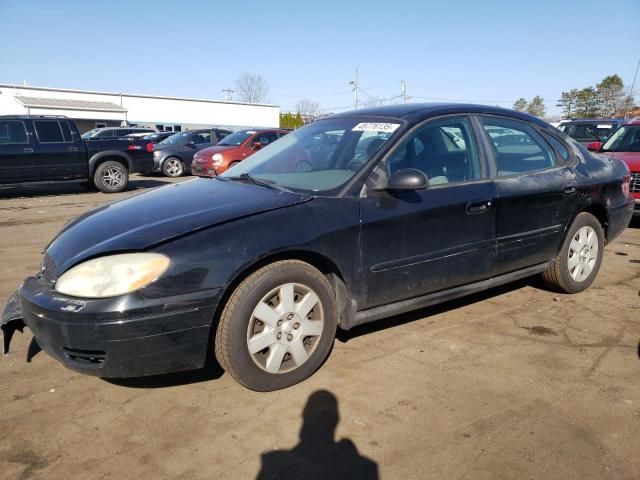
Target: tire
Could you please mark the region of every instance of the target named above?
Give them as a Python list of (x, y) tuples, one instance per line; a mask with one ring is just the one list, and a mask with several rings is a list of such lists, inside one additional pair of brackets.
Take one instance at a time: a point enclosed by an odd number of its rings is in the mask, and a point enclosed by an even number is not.
[(599, 270), (602, 260), (604, 245), (604, 232), (599, 220), (589, 213), (584, 212), (577, 215), (568, 232), (559, 254), (548, 268), (542, 275), (544, 282), (553, 289), (565, 293), (578, 293), (589, 287), (595, 279)]
[(244, 386), (254, 391), (272, 391), (288, 387), (304, 380), (313, 374), (322, 364), (332, 348), (337, 324), (335, 295), (326, 277), (319, 271), (305, 262), (294, 260), (285, 260), (270, 264), (251, 274), (233, 291), (224, 308), (215, 335), (215, 355), (223, 369)]
[(184, 164), (179, 158), (175, 157), (168, 157), (163, 163), (162, 168), (162, 172), (165, 176), (173, 178), (179, 177), (183, 175), (185, 170)]
[(126, 167), (122, 164), (116, 161), (107, 161), (100, 164), (96, 169), (93, 179), (93, 183), (97, 189), (105, 193), (115, 193), (123, 191), (127, 187), (129, 179), (129, 173)]

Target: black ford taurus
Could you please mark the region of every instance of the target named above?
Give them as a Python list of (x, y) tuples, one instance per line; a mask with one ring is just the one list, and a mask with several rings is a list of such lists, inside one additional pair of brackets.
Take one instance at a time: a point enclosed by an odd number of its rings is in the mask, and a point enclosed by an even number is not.
[(275, 390), (300, 382), (318, 369), (330, 352), (337, 326), (344, 329), (537, 274), (556, 290), (574, 294), (588, 288), (598, 273), (605, 245), (622, 232), (630, 221), (634, 204), (629, 194), (629, 171), (621, 161), (592, 154), (558, 130), (531, 116), (485, 105), (409, 104), (349, 112), (311, 123), (263, 149), (222, 176), (171, 185), (96, 209), (67, 225), (45, 250), (41, 272), (25, 280), (7, 307), (2, 319), (6, 349), (14, 330), (26, 326), (33, 332), (35, 344), (73, 370), (104, 377), (140, 376), (202, 367), (213, 352), (224, 369), (243, 385), (256, 390)]

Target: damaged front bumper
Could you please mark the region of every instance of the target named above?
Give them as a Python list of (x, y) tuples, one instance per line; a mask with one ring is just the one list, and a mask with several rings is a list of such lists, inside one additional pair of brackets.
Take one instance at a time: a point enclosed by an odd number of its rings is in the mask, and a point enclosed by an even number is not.
[(22, 316), (21, 307), (17, 291), (10, 298), (4, 308), (0, 322), (0, 326), (3, 336), (3, 355), (7, 355), (9, 352), (10, 343), (16, 330), (23, 332), (25, 325)]
[(27, 361), (41, 349), (74, 371), (107, 378), (121, 378), (151, 375), (198, 368), (203, 366), (209, 352), (209, 341), (213, 317), (221, 291), (215, 290), (167, 298), (146, 298), (136, 293), (120, 297), (104, 299), (75, 299), (56, 293), (38, 277), (29, 277), (11, 298), (5, 307), (0, 325), (3, 333), (3, 352), (8, 353), (11, 340), (16, 330), (22, 331), (27, 327), (34, 335), (27, 357)]

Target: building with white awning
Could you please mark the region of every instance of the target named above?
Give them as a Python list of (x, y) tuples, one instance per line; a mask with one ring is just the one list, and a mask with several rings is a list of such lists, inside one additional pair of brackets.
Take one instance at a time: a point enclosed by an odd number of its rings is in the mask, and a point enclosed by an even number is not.
[(178, 131), (215, 126), (234, 128), (265, 127), (270, 128), (279, 127), (280, 106), (265, 104), (253, 104), (230, 101), (103, 92), (40, 87), (6, 84), (0, 84), (0, 115), (19, 114), (44, 115), (62, 115), (75, 120), (81, 132), (94, 128), (108, 126), (133, 125), (145, 126), (162, 130)]

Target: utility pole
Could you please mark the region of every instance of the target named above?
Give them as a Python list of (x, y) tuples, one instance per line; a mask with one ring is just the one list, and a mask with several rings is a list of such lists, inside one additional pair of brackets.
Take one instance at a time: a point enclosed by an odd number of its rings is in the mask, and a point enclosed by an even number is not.
[[(635, 85), (636, 80), (638, 72), (638, 71), (640, 68), (640, 60), (639, 60), (637, 65), (635, 73), (633, 79), (632, 84), (629, 91), (629, 97), (633, 98), (633, 92)], [(625, 111), (625, 119), (627, 116), (628, 111)], [(630, 104), (633, 105), (633, 104), (634, 103)]]
[(407, 86), (406, 81), (402, 80), (401, 85), (401, 87), (403, 102), (405, 105), (407, 102), (408, 97), (407, 94)]
[(232, 95), (234, 92), (234, 90), (230, 89), (224, 89), (222, 90), (226, 95), (226, 100), (228, 101), (232, 101)]
[(358, 105), (358, 92), (359, 88), (358, 81), (358, 69), (356, 66), (355, 73), (355, 80), (350, 81), (349, 84), (353, 86), (353, 88), (355, 99), (355, 108), (357, 111)]

